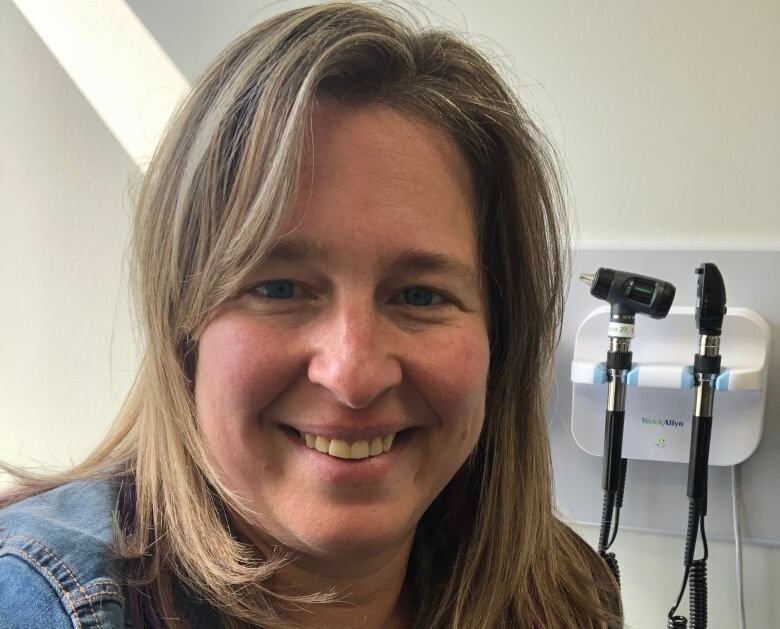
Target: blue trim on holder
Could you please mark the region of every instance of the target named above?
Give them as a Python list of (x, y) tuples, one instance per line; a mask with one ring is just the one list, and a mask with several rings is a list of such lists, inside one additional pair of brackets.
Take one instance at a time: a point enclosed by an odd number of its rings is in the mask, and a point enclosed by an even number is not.
[(595, 365), (593, 373), (593, 384), (603, 384), (607, 382), (606, 366), (606, 362), (602, 362)]
[[(693, 366), (687, 366), (682, 370), (681, 377), (681, 388), (686, 389), (694, 388), (695, 383), (693, 371)], [(729, 379), (730, 373), (728, 369), (722, 369), (716, 379), (715, 384), (716, 390), (728, 390), (729, 386)]]
[(628, 372), (627, 379), (627, 384), (630, 386), (638, 386), (639, 376), (639, 372), (640, 366), (635, 366)]
[(680, 389), (692, 389), (694, 385), (693, 366), (687, 366), (682, 369), (681, 374)]

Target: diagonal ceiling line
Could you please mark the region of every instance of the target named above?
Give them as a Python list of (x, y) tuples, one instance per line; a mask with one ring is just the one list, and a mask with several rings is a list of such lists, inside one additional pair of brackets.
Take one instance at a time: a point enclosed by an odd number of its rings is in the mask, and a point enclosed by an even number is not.
[(143, 171), (175, 107), (190, 88), (189, 83), (144, 25), (123, 0), (13, 0), (17, 7), (132, 160)]

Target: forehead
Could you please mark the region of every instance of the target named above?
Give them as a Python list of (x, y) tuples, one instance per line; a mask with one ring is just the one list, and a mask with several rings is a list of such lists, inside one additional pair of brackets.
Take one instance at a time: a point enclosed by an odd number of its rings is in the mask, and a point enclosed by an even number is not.
[(444, 249), (440, 253), (457, 254), (474, 264), (476, 252), (474, 187), (468, 164), (453, 139), (444, 132), (419, 119), (380, 104), (365, 105), (355, 109), (333, 104), (319, 104), (312, 109), (310, 130), (300, 174), (298, 195), (294, 204), (285, 215), (280, 232), (282, 238), (293, 234), (324, 242), (351, 237), (362, 238), (369, 249), (397, 247), (423, 249)]
[(467, 163), (453, 138), (446, 132), (419, 118), (379, 103), (371, 103), (355, 107), (317, 101), (311, 110), (311, 122), (302, 175), (314, 170), (323, 175), (348, 167), (358, 172), (370, 173), (377, 170), (390, 177), (397, 176), (411, 180), (428, 180), (433, 187), (444, 180), (458, 192), (469, 197), (472, 193), (471, 176)]

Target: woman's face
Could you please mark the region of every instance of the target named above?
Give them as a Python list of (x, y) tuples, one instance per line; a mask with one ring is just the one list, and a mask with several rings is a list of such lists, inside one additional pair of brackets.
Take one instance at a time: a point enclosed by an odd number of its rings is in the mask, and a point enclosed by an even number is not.
[[(485, 299), (480, 289), (473, 188), (467, 164), (446, 134), (383, 105), (370, 105), (351, 112), (334, 105), (320, 106), (313, 113), (313, 140), (302, 173), (300, 195), (286, 217), (276, 249), (247, 281), (245, 293), (219, 307), (204, 329), (199, 344), (195, 394), (199, 423), (210, 455), (225, 484), (246, 498), (258, 521), (243, 524), (253, 538), (276, 542), (317, 557), (359, 556), (410, 543), (420, 517), (473, 451), (483, 424), (489, 357)], [(389, 435), (397, 435), (386, 453)]]

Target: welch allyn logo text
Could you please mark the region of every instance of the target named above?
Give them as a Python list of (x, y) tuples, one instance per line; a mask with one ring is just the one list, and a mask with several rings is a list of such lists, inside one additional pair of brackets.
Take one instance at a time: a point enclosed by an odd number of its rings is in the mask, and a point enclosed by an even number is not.
[(684, 426), (684, 422), (671, 419), (663, 419), (648, 417), (642, 417), (641, 420), (642, 424), (647, 424), (651, 425), (681, 428)]

